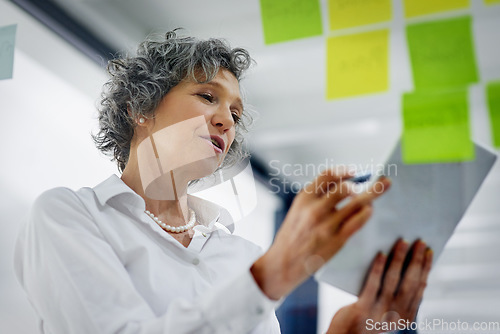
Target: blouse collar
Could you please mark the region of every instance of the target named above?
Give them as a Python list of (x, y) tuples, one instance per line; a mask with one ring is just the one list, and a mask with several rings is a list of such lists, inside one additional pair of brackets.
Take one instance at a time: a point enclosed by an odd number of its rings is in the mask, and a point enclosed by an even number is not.
[[(234, 231), (234, 222), (228, 211), (214, 203), (192, 195), (188, 195), (188, 206), (194, 210), (197, 215), (197, 220), (200, 225), (200, 229), (204, 232), (210, 232), (217, 229), (221, 229), (226, 230), (231, 233)], [(99, 203), (104, 207), (112, 198), (120, 198), (120, 201), (132, 206), (136, 207), (142, 211), (146, 210), (143, 198), (136, 193), (121, 180), (117, 175), (114, 174), (93, 188), (93, 190)]]

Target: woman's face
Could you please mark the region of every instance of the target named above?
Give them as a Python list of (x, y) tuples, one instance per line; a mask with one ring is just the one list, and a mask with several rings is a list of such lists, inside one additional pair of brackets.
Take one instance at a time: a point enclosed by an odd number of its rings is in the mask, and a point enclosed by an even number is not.
[(142, 127), (144, 140), (138, 145), (138, 156), (142, 179), (143, 171), (148, 174), (146, 184), (171, 170), (180, 173), (188, 174), (187, 178), (195, 179), (210, 175), (221, 164), (235, 137), (235, 125), (243, 113), (243, 107), (238, 82), (234, 75), (227, 70), (221, 69), (212, 81), (205, 83), (200, 83), (190, 80), (184, 80), (168, 92), (162, 100), (156, 110), (154, 119), (149, 119)]
[(195, 137), (206, 146), (210, 139), (204, 138), (206, 133), (200, 133), (198, 137), (196, 132), (208, 130), (210, 136), (217, 137), (219, 148), (210, 147), (218, 157), (223, 159), (234, 139), (235, 133), (235, 125), (244, 110), (240, 94), (239, 83), (233, 74), (227, 70), (221, 69), (212, 81), (205, 83), (200, 83), (190, 80), (184, 80), (169, 91), (162, 100), (155, 112), (155, 123), (152, 132), (156, 132), (176, 124), (201, 116), (205, 118), (204, 124), (200, 125), (203, 129), (193, 129)]

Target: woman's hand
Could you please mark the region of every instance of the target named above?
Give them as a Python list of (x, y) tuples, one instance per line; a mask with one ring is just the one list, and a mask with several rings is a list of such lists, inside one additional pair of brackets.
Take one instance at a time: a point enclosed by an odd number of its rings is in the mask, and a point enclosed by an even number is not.
[[(392, 260), (387, 264), (387, 256), (380, 254), (376, 257), (362, 292), (359, 297), (358, 301), (339, 310), (332, 319), (327, 334), (346, 334), (375, 333), (406, 329), (402, 325), (408, 326), (408, 322), (414, 321), (419, 306), (427, 283), (427, 278), (432, 264), (432, 252), (422, 240), (415, 242), (410, 252), (408, 252), (409, 244), (400, 240), (395, 246), (392, 253)], [(408, 255), (409, 262), (405, 270), (403, 266)], [(393, 327), (388, 327), (391, 323)]]
[(266, 253), (253, 264), (251, 271), (257, 283), (265, 294), (272, 299), (277, 300), (289, 293), (312, 274), (341, 249), (345, 242), (358, 230), (362, 227), (372, 214), (372, 201), (388, 189), (390, 182), (387, 178), (382, 178), (375, 182), (370, 189), (360, 195), (353, 195), (349, 202), (339, 210), (336, 206), (339, 202), (352, 195), (349, 184), (344, 181), (353, 175), (346, 173), (336, 173), (332, 170), (327, 170), (301, 191), (295, 198), (281, 227), (276, 236), (274, 243)]

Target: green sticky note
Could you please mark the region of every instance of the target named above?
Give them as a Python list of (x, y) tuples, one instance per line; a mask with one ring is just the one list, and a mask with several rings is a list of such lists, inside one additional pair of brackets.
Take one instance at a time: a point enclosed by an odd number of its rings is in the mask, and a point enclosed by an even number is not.
[(479, 81), (478, 77), (475, 58), (475, 53), (473, 48), (470, 16), (462, 17), (438, 21), (420, 23), (407, 26), (407, 39), (409, 48), (409, 52), (413, 74), (414, 86), (416, 90), (424, 88), (440, 88), (452, 86), (460, 86)]
[(485, 0), (485, 4), (490, 5), (496, 4), (500, 4), (500, 0)]
[(261, 12), (264, 35), (265, 44), (270, 44), (308, 37), (322, 35), (322, 24), (319, 0), (260, 0)]
[(500, 147), (500, 81), (498, 82), (492, 82), (487, 85), (487, 101), (489, 112), (491, 128), (494, 146), (496, 147)]
[(412, 17), (434, 13), (465, 8), (467, 8), (470, 6), (469, 0), (404, 0), (405, 17), (409, 18)]
[(403, 130), (402, 153), (403, 162), (408, 164), (427, 163), (441, 163), (474, 160), (474, 147), (470, 137), (470, 130), (467, 95), (467, 91), (465, 88), (442, 91), (432, 91), (408, 93), (403, 95)]
[(388, 58), (389, 50), (389, 29), (380, 30), (328, 38), (327, 43), (327, 80), (326, 95), (327, 99), (339, 98), (379, 92), (387, 90), (389, 85), (389, 62)]
[(12, 78), (13, 72), (14, 51), (15, 47), (15, 39), (16, 29), (17, 25), (10, 25), (8, 26), (0, 27), (0, 79), (7, 79)]
[(350, 0), (328, 0), (329, 10), (329, 21), (331, 30), (348, 28), (387, 21), (391, 20), (391, 0), (358, 0), (354, 1)]

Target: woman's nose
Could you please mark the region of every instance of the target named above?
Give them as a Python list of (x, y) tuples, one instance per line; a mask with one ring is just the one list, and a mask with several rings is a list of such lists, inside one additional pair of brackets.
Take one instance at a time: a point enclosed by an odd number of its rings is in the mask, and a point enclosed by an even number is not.
[(221, 131), (224, 132), (228, 131), (234, 124), (234, 119), (233, 121), (231, 110), (227, 107), (223, 107), (221, 106), (212, 116), (211, 121), (212, 125)]

